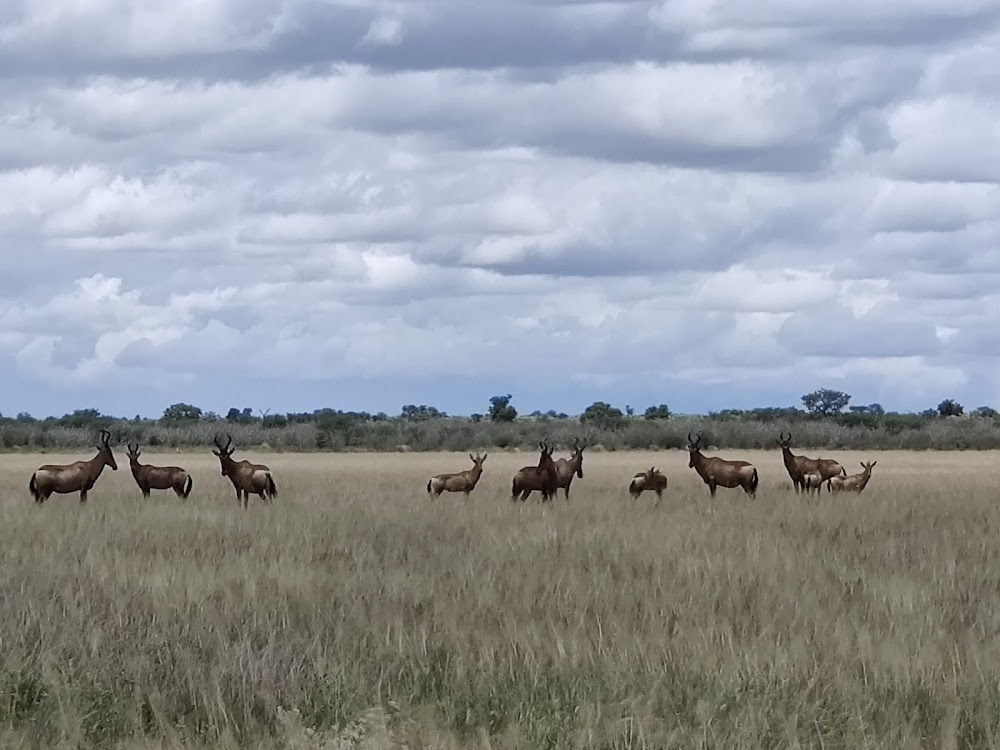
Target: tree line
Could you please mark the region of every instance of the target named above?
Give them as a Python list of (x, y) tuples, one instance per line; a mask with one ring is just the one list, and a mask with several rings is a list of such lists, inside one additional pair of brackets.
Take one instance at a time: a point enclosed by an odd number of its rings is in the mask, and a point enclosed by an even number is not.
[(599, 400), (576, 415), (553, 411), (519, 414), (509, 393), (490, 397), (483, 413), (455, 416), (428, 405), (407, 404), (395, 415), (323, 408), (310, 412), (275, 414), (246, 407), (232, 407), (223, 415), (185, 403), (171, 404), (159, 418), (128, 418), (104, 414), (96, 409), (80, 409), (59, 417), (36, 418), (24, 412), (13, 417), (0, 416), (0, 448), (11, 450), (53, 450), (82, 447), (92, 443), (97, 430), (108, 429), (116, 442), (135, 441), (152, 448), (182, 449), (208, 446), (216, 435), (231, 434), (238, 445), (281, 451), (393, 451), (468, 450), (473, 448), (532, 449), (541, 438), (565, 447), (578, 437), (607, 450), (684, 448), (688, 432), (702, 432), (705, 444), (717, 448), (774, 448), (778, 431), (792, 431), (796, 447), (826, 449), (1000, 449), (1000, 414), (986, 405), (968, 412), (954, 399), (945, 399), (936, 407), (917, 412), (889, 412), (876, 403), (852, 406), (850, 394), (825, 388), (801, 396), (802, 407), (770, 407), (724, 410), (701, 415), (677, 415), (665, 404), (651, 405), (638, 412), (630, 405), (620, 408)]

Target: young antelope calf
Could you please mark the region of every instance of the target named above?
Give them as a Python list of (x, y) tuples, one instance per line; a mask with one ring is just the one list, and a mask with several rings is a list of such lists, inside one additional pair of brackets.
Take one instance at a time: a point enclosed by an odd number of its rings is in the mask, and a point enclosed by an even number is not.
[(193, 484), (193, 480), (190, 474), (182, 468), (174, 466), (163, 467), (140, 464), (139, 459), (141, 453), (137, 442), (134, 447), (130, 442), (127, 446), (132, 474), (144, 498), (149, 498), (151, 489), (172, 489), (179, 498), (185, 499), (189, 497)]
[(863, 491), (871, 476), (871, 471), (873, 467), (877, 462), (877, 460), (872, 462), (860, 462), (864, 470), (860, 473), (848, 476), (834, 476), (827, 481), (828, 491), (836, 493), (843, 491), (849, 491), (859, 493)]
[(667, 488), (668, 482), (667, 477), (654, 467), (651, 467), (648, 471), (636, 473), (629, 485), (629, 491), (631, 499), (635, 500), (645, 491), (654, 491), (657, 497), (656, 504), (658, 506), (662, 498), (663, 491)]
[(466, 501), (476, 486), (483, 472), (483, 464), (488, 454), (479, 455), (478, 450), (475, 456), (468, 455), (473, 462), (473, 468), (460, 472), (439, 474), (430, 478), (426, 486), (428, 494), (435, 500), (443, 492), (462, 492)]

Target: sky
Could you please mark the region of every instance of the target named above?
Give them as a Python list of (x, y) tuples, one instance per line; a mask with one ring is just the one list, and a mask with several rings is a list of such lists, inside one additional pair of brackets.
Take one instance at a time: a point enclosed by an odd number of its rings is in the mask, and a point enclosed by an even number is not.
[(0, 412), (57, 415), (79, 408), (153, 417), (177, 401), (224, 413), (232, 406), (283, 412), (327, 407), (397, 413), (405, 403), (429, 404), (456, 415), (487, 411), (489, 396), (510, 393), (517, 409), (579, 412), (597, 399), (622, 407), (666, 403), (676, 412), (800, 405), (800, 395), (824, 386), (852, 394), (852, 403), (919, 411), (952, 397), (969, 407), (1000, 404), (1000, 8), (996, 0), (752, 0), (584, 1), (578, 0), (3, 0), (0, 17)]

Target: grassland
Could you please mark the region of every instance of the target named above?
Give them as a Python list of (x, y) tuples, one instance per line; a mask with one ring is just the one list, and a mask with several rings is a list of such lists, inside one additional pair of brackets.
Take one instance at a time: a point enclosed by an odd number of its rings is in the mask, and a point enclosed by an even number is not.
[[(467, 504), (457, 495), (429, 501), (423, 489), (429, 473), (467, 468), (463, 454), (268, 454), (281, 494), (275, 504), (242, 510), (211, 454), (143, 455), (151, 463), (182, 463), (194, 473), (194, 493), (186, 503), (165, 492), (142, 502), (122, 455), (118, 472), (106, 471), (82, 508), (74, 496), (55, 496), (41, 508), (29, 501), (26, 485), (33, 467), (71, 456), (0, 455), (0, 545), (3, 567), (0, 616), (0, 746), (7, 747), (494, 748), (968, 748), (1000, 745), (1000, 522), (997, 453), (838, 452), (852, 472), (860, 460), (877, 458), (873, 479), (861, 497), (795, 497), (776, 451), (722, 451), (754, 460), (762, 476), (757, 500), (723, 489), (713, 502), (681, 451), (589, 453), (568, 502), (510, 504), (510, 476), (536, 454), (491, 452), (482, 481)], [(649, 493), (633, 504), (625, 489), (633, 473), (654, 463), (668, 474), (671, 486), (658, 509)]]

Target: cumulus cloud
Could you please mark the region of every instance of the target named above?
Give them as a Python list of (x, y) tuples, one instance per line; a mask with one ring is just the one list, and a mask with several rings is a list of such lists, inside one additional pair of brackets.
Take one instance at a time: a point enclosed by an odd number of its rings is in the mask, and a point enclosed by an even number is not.
[[(576, 2), (277, 0), (174, 2), (14, 0), (0, 8), (0, 244), (6, 264), (0, 283), (0, 362), (8, 382), (0, 411), (50, 413), (53, 404), (102, 398), (105, 408), (158, 412), (168, 401), (187, 400), (222, 411), (264, 390), (277, 410), (331, 406), (393, 410), (433, 393), (446, 411), (481, 411), (491, 389), (532, 382), (527, 408), (579, 411), (591, 400), (668, 402), (678, 411), (796, 402), (800, 394), (820, 386), (841, 387), (861, 401), (917, 410), (950, 396), (978, 404), (999, 400), (996, 279), (1000, 278), (1000, 133), (996, 126), (1000, 13), (990, 0), (911, 0), (889, 5), (768, 0), (740, 8), (707, 0)], [(375, 381), (362, 404), (339, 401)]]

